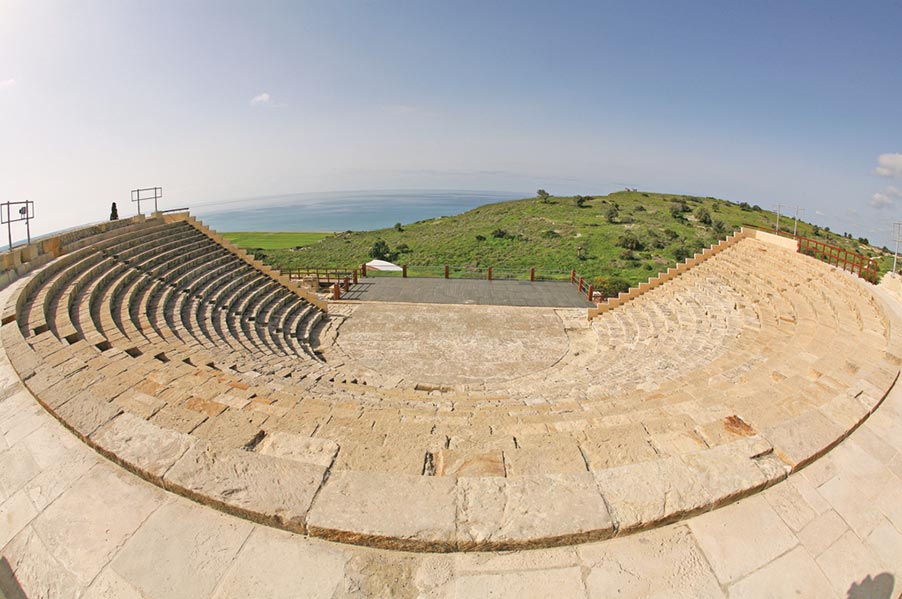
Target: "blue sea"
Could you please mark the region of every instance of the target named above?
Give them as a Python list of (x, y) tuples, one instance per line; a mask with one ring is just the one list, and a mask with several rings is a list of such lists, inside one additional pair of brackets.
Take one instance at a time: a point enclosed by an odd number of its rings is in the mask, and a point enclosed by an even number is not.
[(368, 230), (390, 227), (399, 222), (405, 224), (427, 219), (457, 214), (488, 203), (519, 199), (531, 196), (531, 192), (512, 192), (457, 190), (405, 190), (401, 191), (366, 191), (303, 193), (243, 199), (197, 205), (192, 208), (192, 213), (214, 229), (220, 231), (323, 231)]

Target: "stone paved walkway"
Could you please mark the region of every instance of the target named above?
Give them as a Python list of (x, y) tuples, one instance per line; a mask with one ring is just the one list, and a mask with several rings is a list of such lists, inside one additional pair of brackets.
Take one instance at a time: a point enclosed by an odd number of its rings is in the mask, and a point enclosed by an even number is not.
[(286, 533), (217, 512), (163, 491), (122, 470), (83, 445), (43, 410), (19, 382), (4, 354), (0, 359), (0, 594), (6, 599), (51, 597), (124, 598), (277, 597), (425, 597), (598, 598), (621, 597), (838, 597), (896, 598), (902, 590), (902, 387), (898, 385), (868, 421), (824, 458), (767, 491), (687, 521), (608, 541), (554, 549), (502, 553), (412, 554), (336, 544)]
[(368, 277), (363, 279), (341, 298), (348, 300), (417, 303), (490, 305), (544, 307), (595, 307), (584, 296), (576, 291), (576, 287), (566, 282), (547, 281), (485, 280), (426, 278)]

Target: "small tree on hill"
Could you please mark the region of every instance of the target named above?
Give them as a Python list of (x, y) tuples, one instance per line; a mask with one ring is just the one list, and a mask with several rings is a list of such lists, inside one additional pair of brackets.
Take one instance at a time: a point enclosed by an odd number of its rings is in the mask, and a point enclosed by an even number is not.
[(371, 247), (369, 251), (369, 256), (374, 259), (391, 261), (392, 257), (392, 253), (387, 243), (383, 239), (378, 239)]
[(586, 196), (577, 195), (574, 199), (576, 206), (582, 209), (585, 205), (591, 198)]
[(714, 232), (718, 235), (722, 235), (726, 231), (726, 227), (725, 223), (721, 220), (717, 219), (712, 222), (712, 228)]
[(110, 217), (110, 221), (113, 221), (118, 220), (119, 216), (118, 215), (118, 211), (117, 207), (116, 202), (112, 202), (111, 209)]
[(550, 196), (547, 191), (543, 189), (539, 189), (538, 191), (537, 189), (537, 196), (542, 203), (550, 203)]
[(619, 211), (617, 207), (612, 205), (610, 206), (606, 212), (606, 218), (608, 223), (614, 223), (617, 219), (619, 215)]
[(712, 218), (709, 211), (703, 206), (698, 207), (694, 214), (697, 220), (702, 223), (708, 225), (712, 224)]

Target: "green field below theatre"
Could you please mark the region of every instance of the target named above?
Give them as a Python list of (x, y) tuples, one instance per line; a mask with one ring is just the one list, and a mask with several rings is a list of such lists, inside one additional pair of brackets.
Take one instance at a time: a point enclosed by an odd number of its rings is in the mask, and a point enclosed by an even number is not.
[[(713, 198), (658, 193), (625, 191), (581, 200), (571, 197), (529, 198), (485, 205), (459, 214), (369, 231), (350, 231), (328, 234), (256, 233), (229, 233), (225, 236), (251, 251), (267, 263), (282, 270), (303, 267), (331, 267), (352, 268), (372, 258), (374, 245), (388, 251), (381, 257), (402, 265), (439, 267), (445, 265), (469, 269), (497, 268), (528, 272), (529, 267), (544, 271), (575, 271), (601, 287), (635, 285), (723, 238), (743, 225), (774, 227), (776, 214), (756, 206)], [(892, 266), (883, 251), (852, 238), (803, 222), (798, 222), (798, 234), (879, 259), (882, 273)], [(784, 216), (781, 220), (782, 228), (792, 230), (794, 222)], [(278, 237), (295, 235), (312, 237)]]
[(227, 232), (222, 234), (224, 238), (243, 248), (270, 250), (277, 250), (310, 246), (333, 234), (320, 232)]

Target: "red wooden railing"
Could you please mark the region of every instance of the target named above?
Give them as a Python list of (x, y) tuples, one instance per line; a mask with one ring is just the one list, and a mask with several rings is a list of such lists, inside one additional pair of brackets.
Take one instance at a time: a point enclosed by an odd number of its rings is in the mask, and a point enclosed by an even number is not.
[(807, 238), (798, 237), (798, 252), (816, 258), (855, 274), (872, 283), (876, 283), (878, 274), (878, 264), (876, 260), (860, 254), (823, 242)]

